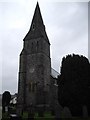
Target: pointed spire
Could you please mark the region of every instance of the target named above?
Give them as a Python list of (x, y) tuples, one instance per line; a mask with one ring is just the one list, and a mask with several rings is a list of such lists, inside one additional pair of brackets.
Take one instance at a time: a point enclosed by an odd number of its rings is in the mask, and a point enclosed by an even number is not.
[(49, 41), (46, 33), (45, 28), (42, 17), (40, 10), (39, 3), (37, 2), (36, 6), (33, 17), (30, 29), (25, 38), (23, 39), (26, 40), (35, 39), (36, 38), (43, 37), (47, 40)]
[(36, 25), (37, 28), (39, 26), (40, 28), (40, 24), (42, 26), (43, 25), (44, 27), (44, 25), (42, 17), (39, 6), (38, 1), (37, 3), (34, 14), (32, 21), (31, 27), (32, 29), (33, 24)]

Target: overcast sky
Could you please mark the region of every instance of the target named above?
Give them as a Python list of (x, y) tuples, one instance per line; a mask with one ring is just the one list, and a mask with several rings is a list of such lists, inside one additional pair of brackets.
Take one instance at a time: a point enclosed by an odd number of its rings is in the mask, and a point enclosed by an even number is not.
[[(51, 0), (47, 1), (43, 0), (44, 1), (38, 0), (42, 15), (44, 23), (46, 27), (46, 31), (51, 44), (51, 63), (53, 68), (59, 72), (60, 72), (60, 68), (61, 62), (62, 59), (65, 55), (74, 53), (77, 54), (83, 55), (87, 57), (88, 57), (88, 3), (86, 2), (51, 2)], [(19, 65), (19, 55), (22, 49), (23, 45), (23, 39), (28, 31), (30, 27), (32, 18), (33, 16), (37, 1), (35, 0), (28, 0), (25, 2), (26, 0), (17, 0), (19, 1), (11, 2), (12, 1), (4, 2), (0, 2), (0, 28), (2, 44), (0, 47), (1, 50), (1, 47), (3, 52), (0, 52), (0, 55), (3, 56), (2, 60), (0, 58), (0, 64), (1, 62), (2, 61), (2, 72), (0, 75), (0, 85), (2, 82), (2, 90), (0, 86), (0, 93), (6, 90), (9, 90), (12, 94), (16, 92), (17, 92), (18, 77)]]

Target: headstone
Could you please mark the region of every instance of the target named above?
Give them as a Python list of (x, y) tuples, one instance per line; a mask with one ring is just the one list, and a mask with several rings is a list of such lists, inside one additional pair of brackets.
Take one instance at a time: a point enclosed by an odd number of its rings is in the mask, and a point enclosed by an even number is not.
[(85, 104), (82, 109), (84, 110), (82, 110), (83, 112), (83, 116), (84, 118), (88, 117), (88, 113), (87, 106)]
[(63, 114), (63, 118), (71, 118), (72, 116), (70, 111), (68, 107), (64, 107), (62, 114)]
[(55, 113), (56, 119), (58, 119), (62, 117), (62, 114), (63, 108), (58, 102), (58, 100), (55, 105)]

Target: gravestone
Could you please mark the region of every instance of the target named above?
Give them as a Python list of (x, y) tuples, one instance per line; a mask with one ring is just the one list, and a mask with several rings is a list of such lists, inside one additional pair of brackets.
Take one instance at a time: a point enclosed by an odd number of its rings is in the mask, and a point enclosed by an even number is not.
[(85, 104), (82, 109), (84, 110), (82, 110), (83, 112), (83, 116), (84, 118), (88, 117), (88, 113), (87, 106)]
[(63, 107), (57, 102), (59, 101), (56, 101), (55, 106), (55, 115), (56, 119), (63, 117), (62, 116)]
[(70, 111), (68, 107), (64, 107), (64, 108), (62, 112), (64, 118), (72, 118), (72, 116)]

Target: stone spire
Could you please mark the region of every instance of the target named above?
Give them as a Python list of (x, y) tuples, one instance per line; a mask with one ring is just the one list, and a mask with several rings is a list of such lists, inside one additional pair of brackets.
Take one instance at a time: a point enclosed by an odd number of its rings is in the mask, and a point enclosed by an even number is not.
[[(31, 25), (31, 30), (32, 28), (32, 27), (36, 26), (34, 27), (44, 27), (44, 25), (42, 17), (39, 6), (38, 1), (37, 3), (34, 14)], [(35, 26), (33, 26), (33, 25), (34, 25)]]
[(42, 37), (47, 41), (49, 42), (45, 29), (45, 28), (42, 17), (39, 6), (38, 1), (37, 3), (33, 17), (30, 29), (26, 36), (25, 36), (24, 40), (27, 40), (34, 39)]

